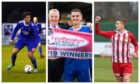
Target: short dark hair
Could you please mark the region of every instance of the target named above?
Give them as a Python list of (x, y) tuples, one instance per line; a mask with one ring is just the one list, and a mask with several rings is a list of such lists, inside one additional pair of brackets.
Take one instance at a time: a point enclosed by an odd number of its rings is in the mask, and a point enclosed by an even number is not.
[(118, 18), (117, 21), (121, 21), (125, 26), (126, 24), (126, 19), (124, 18)]
[(23, 18), (24, 18), (29, 15), (31, 15), (31, 13), (29, 12), (23, 12)]
[(82, 16), (82, 13), (80, 9), (76, 8), (74, 9), (73, 10), (72, 8), (71, 13), (74, 12), (80, 12)]

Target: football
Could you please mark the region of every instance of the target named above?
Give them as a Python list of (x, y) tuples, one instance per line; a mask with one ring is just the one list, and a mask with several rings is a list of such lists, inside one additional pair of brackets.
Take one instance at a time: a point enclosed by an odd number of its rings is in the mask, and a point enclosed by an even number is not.
[(24, 68), (25, 73), (29, 74), (30, 73), (32, 72), (32, 66), (30, 65), (25, 65)]

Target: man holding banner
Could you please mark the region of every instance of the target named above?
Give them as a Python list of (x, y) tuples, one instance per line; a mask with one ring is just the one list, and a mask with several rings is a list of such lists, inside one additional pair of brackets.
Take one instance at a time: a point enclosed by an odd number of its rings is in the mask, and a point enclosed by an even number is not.
[[(71, 12), (71, 19), (73, 23), (73, 27), (69, 28), (69, 30), (66, 30), (58, 28), (49, 28), (48, 31), (49, 29), (48, 35), (49, 33), (48, 40), (48, 50), (49, 62), (49, 73), (50, 75), (50, 72), (54, 73), (58, 72), (55, 70), (50, 68), (55, 66), (52, 65), (50, 65), (51, 64), (53, 63), (53, 59), (59, 59), (63, 57), (65, 58), (65, 62), (64, 69), (63, 78), (64, 82), (72, 82), (74, 79), (74, 77), (77, 77), (79, 82), (89, 82), (91, 81), (90, 76), (90, 69), (92, 65), (92, 37), (91, 30), (88, 26), (84, 25), (81, 24), (82, 16), (82, 14), (80, 10), (78, 9), (73, 9)], [(62, 68), (63, 70), (62, 64), (60, 65), (59, 61), (57, 61), (57, 69), (63, 71)], [(51, 74), (50, 78), (52, 76)]]
[[(89, 59), (80, 59), (70, 58), (66, 58), (65, 61), (64, 69), (63, 80), (65, 82), (72, 82), (74, 81), (74, 77), (76, 76), (79, 82), (90, 82), (91, 80), (90, 76), (89, 72), (90, 74), (90, 69), (92, 62), (91, 58)], [(87, 32), (87, 34), (92, 33), (91, 29), (88, 26), (84, 25), (81, 24), (82, 17), (82, 13), (81, 10), (77, 9), (73, 9), (71, 12), (71, 20), (73, 23), (73, 27), (69, 28), (69, 30), (77, 32), (83, 32), (81, 33)], [(91, 50), (90, 52), (92, 52), (92, 48), (93, 47), (89, 47), (93, 45), (91, 44), (90, 44), (88, 48), (91, 48), (88, 50)], [(90, 39), (92, 42), (92, 36), (90, 35), (91, 38)], [(79, 48), (79, 50), (82, 50), (82, 48)], [(89, 55), (92, 56), (92, 54)], [(77, 48), (79, 47), (78, 45)], [(87, 53), (86, 51), (85, 53)], [(76, 57), (76, 54), (75, 55)], [(82, 54), (81, 55), (82, 57)]]
[[(49, 58), (48, 61), (48, 81), (51, 82), (60, 82), (61, 77), (63, 73), (64, 65), (64, 58), (58, 57), (52, 57), (54, 58)], [(59, 19), (60, 15), (58, 10), (56, 9), (51, 9), (49, 12), (49, 27), (53, 29), (60, 29), (61, 28), (66, 29), (67, 27), (67, 26), (60, 23), (59, 24)]]

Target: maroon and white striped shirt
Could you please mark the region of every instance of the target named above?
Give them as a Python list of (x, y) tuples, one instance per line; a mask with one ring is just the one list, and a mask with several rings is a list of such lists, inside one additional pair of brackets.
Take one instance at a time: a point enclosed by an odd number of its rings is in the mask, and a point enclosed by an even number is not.
[(131, 62), (132, 56), (131, 58), (130, 51), (130, 45), (132, 42), (133, 46), (134, 44), (135, 50), (134, 50), (136, 54), (138, 50), (138, 44), (136, 39), (132, 33), (126, 30), (122, 33), (120, 33), (117, 31), (102, 31), (100, 28), (98, 23), (96, 23), (95, 26), (96, 35), (97, 34), (107, 38), (111, 39), (112, 45), (112, 62), (117, 63), (127, 63)]

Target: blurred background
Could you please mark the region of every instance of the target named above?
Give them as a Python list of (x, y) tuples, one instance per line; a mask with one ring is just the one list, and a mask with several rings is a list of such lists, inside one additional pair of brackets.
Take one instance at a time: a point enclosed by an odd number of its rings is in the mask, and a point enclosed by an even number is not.
[[(97, 16), (101, 16), (102, 18), (100, 25), (101, 29), (105, 31), (112, 30), (112, 31), (115, 30), (115, 23), (117, 18), (125, 18), (127, 23), (126, 25), (126, 29), (134, 34), (137, 40), (138, 40), (138, 2), (95, 2), (94, 5), (94, 15)], [(113, 76), (111, 63), (112, 47), (110, 40), (103, 37), (99, 36), (95, 34), (94, 35), (94, 52), (95, 56), (94, 60), (95, 60), (94, 64), (95, 68), (95, 81), (98, 82), (114, 82), (115, 80), (114, 76)], [(137, 57), (133, 59), (134, 71), (132, 79), (132, 81), (138, 81), (138, 61)], [(130, 52), (133, 53), (134, 51), (134, 46), (132, 45), (131, 44), (131, 48)]]

